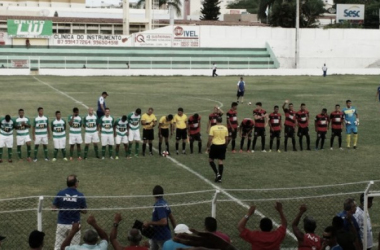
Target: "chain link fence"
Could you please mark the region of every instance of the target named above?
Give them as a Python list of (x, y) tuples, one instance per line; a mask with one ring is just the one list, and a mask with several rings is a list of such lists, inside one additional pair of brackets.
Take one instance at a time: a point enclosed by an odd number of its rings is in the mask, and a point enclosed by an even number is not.
[[(259, 228), (259, 222), (264, 216), (272, 219), (275, 225), (280, 224), (280, 218), (274, 207), (276, 201), (282, 202), (285, 215), (288, 222), (288, 231), (281, 248), (297, 248), (297, 243), (292, 233), (291, 224), (299, 210), (300, 204), (306, 204), (308, 208), (306, 214), (313, 217), (317, 222), (317, 234), (321, 235), (324, 228), (330, 225), (333, 217), (343, 209), (343, 201), (348, 198), (354, 198), (359, 205), (359, 197), (367, 188), (369, 182), (358, 182), (333, 185), (272, 189), (232, 189), (208, 190), (164, 195), (164, 199), (169, 203), (177, 224), (185, 224), (198, 230), (204, 230), (204, 217), (215, 216), (218, 222), (218, 230), (229, 235), (234, 246), (238, 249), (249, 249), (250, 245), (242, 240), (237, 229), (238, 222), (247, 212), (250, 205), (255, 204), (257, 208), (255, 215), (248, 221), (247, 226), (251, 230)], [(5, 235), (7, 238), (2, 245), (2, 249), (28, 249), (28, 236), (31, 231), (38, 229), (45, 232), (44, 249), (54, 249), (57, 224), (57, 212), (52, 211), (52, 203), (55, 196), (45, 196), (41, 197), (31, 197), (0, 200), (0, 234)], [(121, 245), (127, 245), (127, 235), (136, 220), (145, 221), (150, 221), (155, 200), (152, 195), (141, 195), (139, 196), (86, 196), (88, 213), (81, 216), (81, 232), (92, 227), (87, 224), (86, 220), (90, 214), (94, 215), (99, 225), (109, 234), (112, 228), (115, 213), (120, 211), (124, 220), (120, 223), (118, 237)], [(375, 236), (380, 230), (380, 221), (377, 210), (376, 198), (371, 213), (374, 211), (372, 227)], [(380, 183), (376, 181), (373, 186), (374, 190)], [(299, 227), (303, 230), (301, 221)], [(172, 233), (173, 229), (170, 224)]]

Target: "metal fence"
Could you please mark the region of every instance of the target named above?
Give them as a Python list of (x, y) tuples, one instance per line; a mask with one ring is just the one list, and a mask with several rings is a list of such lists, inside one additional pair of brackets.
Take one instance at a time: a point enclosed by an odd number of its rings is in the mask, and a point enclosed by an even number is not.
[[(300, 204), (306, 204), (308, 208), (306, 215), (311, 216), (317, 221), (317, 234), (321, 235), (325, 227), (331, 224), (332, 218), (343, 209), (343, 201), (348, 198), (354, 198), (358, 203), (360, 194), (365, 192), (371, 194), (368, 190), (369, 182), (356, 182), (336, 185), (328, 185), (290, 188), (232, 189), (208, 190), (193, 192), (170, 194), (165, 194), (164, 198), (168, 201), (177, 223), (182, 223), (199, 230), (204, 230), (204, 217), (211, 216), (216, 217), (218, 222), (218, 230), (229, 235), (234, 246), (239, 249), (249, 249), (250, 246), (239, 237), (239, 233), (236, 228), (238, 222), (246, 213), (251, 204), (257, 205), (257, 211), (247, 223), (248, 229), (258, 229), (261, 218), (269, 216), (277, 226), (280, 222), (279, 216), (274, 207), (275, 201), (283, 202), (284, 212), (289, 224), (286, 238), (282, 244), (282, 248), (297, 248), (297, 243), (292, 233), (290, 225), (298, 212)], [(35, 196), (0, 200), (0, 234), (4, 234), (8, 238), (2, 245), (2, 249), (28, 249), (28, 236), (30, 232), (36, 229), (46, 232), (44, 249), (54, 249), (57, 220), (57, 213), (52, 211), (51, 207), (54, 196)], [(150, 221), (154, 197), (150, 195), (140, 195), (138, 196), (87, 196), (88, 214), (82, 216), (82, 231), (91, 227), (86, 222), (88, 215), (93, 214), (102, 228), (108, 233), (111, 231), (115, 212), (121, 212), (123, 220), (119, 227), (119, 240), (123, 245), (127, 245), (127, 233), (136, 219), (143, 221)], [(371, 216), (374, 220), (372, 224), (374, 235), (377, 235), (380, 230), (380, 222), (378, 214), (380, 210), (375, 203), (371, 211)], [(371, 187), (378, 185), (377, 180)]]

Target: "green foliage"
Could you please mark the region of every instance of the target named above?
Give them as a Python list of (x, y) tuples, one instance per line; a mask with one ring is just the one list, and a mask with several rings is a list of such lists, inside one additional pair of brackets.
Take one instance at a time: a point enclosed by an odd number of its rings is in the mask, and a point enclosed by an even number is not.
[(339, 23), (336, 23), (330, 24), (324, 27), (324, 29), (336, 28), (340, 29), (355, 28), (363, 28), (363, 24), (361, 23), (353, 23), (347, 20), (345, 20)]
[[(276, 0), (273, 4), (270, 15), (270, 23), (272, 26), (289, 27), (287, 28), (295, 27), (296, 17), (296, 0), (284, 1), (280, 0)], [(324, 11), (323, 2), (319, 0), (306, 0), (303, 4), (300, 0), (300, 28), (308, 28), (317, 27), (318, 23), (317, 19)]]
[(204, 0), (202, 4), (201, 13), (202, 14), (200, 18), (202, 20), (219, 20), (218, 15), (220, 15), (220, 8), (219, 4), (222, 3), (218, 0)]
[(228, 4), (227, 8), (230, 9), (247, 9), (247, 13), (248, 12), (252, 14), (257, 14), (259, 9), (259, 1), (257, 0), (240, 0), (242, 1), (233, 2), (229, 4)]

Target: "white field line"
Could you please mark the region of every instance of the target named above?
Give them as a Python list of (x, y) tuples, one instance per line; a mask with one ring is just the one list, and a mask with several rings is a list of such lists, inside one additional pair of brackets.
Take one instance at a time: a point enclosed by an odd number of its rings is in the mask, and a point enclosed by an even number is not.
[[(219, 190), (228, 197), (235, 202), (241, 206), (247, 209), (249, 209), (249, 205), (241, 201), (226, 191), (222, 188), (216, 185), (212, 182), (197, 172), (192, 169), (181, 163), (175, 159), (169, 156), (166, 158), (171, 161), (176, 165), (184, 169), (193, 174), (199, 178), (203, 181), (211, 186), (215, 189)], [(63, 95), (76, 102), (77, 103), (81, 104), (83, 107), (88, 108), (88, 106), (72, 97), (69, 95), (52, 86), (48, 83), (42, 81), (35, 77), (33, 78)], [(287, 234), (291, 237), (296, 241), (297, 241), (296, 237), (295, 236), (291, 231), (287, 229)], [(256, 210), (254, 215), (257, 215), (262, 218), (266, 217), (260, 211)], [(277, 227), (281, 226), (272, 219), (273, 223), (276, 227)], [(224, 105), (220, 102), (218, 103), (222, 106)], [(159, 151), (155, 148), (153, 149), (157, 152)]]

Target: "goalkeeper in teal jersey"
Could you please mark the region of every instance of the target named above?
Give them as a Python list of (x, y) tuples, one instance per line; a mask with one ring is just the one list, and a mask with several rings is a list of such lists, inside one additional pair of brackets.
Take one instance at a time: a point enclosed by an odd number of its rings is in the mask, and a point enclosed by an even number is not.
[(351, 100), (347, 100), (346, 102), (346, 106), (342, 111), (343, 113), (346, 126), (346, 130), (347, 138), (346, 136), (347, 144), (347, 148), (350, 148), (351, 142), (351, 134), (353, 134), (353, 147), (355, 150), (357, 146), (358, 134), (359, 116), (355, 107), (352, 106), (352, 104)]

